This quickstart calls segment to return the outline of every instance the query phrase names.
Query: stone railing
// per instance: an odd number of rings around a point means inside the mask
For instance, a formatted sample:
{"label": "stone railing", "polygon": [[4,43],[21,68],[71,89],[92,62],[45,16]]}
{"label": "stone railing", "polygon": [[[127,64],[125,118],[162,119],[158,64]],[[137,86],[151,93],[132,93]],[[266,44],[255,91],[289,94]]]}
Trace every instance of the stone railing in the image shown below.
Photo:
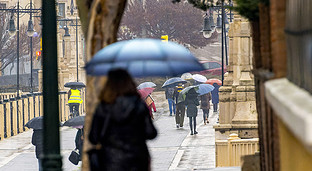
{"label": "stone railing", "polygon": [[[29,129],[25,125],[28,121],[35,117],[42,116],[43,114],[43,98],[42,93],[38,93],[34,93],[22,94],[18,99],[13,92],[13,94],[1,94],[2,100],[0,100],[0,140],[16,135]],[[63,91],[59,93],[59,116],[60,122],[66,121],[69,117],[68,96],[67,92]],[[86,93],[82,92],[82,96],[83,102],[79,108],[79,114],[85,113],[85,94]]]}
{"label": "stone railing", "polygon": [[258,138],[246,139],[240,139],[237,134],[231,134],[229,138],[226,140],[216,140],[216,167],[235,166],[241,166],[241,157],[245,155],[255,154],[255,152],[259,151],[259,140]]}

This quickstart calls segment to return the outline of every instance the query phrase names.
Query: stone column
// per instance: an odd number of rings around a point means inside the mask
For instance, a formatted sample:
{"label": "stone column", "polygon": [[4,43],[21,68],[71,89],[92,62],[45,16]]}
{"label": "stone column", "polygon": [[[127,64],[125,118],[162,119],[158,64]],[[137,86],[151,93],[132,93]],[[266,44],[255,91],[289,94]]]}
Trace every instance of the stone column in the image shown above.
{"label": "stone column", "polygon": [[252,66],[252,43],[250,23],[245,19],[238,15],[234,15],[234,20],[230,27],[229,34],[229,66],[227,66],[227,73],[225,74],[224,85],[220,89],[219,95],[220,99],[220,103],[219,124],[215,125],[214,126],[216,133],[216,139],[225,139],[232,133],[238,134],[240,138],[253,138],[258,137],[257,128],[257,117],[255,99],[255,89],[253,75],[251,72]]}

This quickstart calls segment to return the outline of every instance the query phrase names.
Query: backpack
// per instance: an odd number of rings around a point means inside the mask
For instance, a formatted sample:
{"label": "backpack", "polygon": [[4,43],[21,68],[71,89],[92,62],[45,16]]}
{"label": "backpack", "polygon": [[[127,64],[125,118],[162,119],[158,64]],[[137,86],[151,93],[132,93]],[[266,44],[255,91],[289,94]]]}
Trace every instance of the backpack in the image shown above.
{"label": "backpack", "polygon": [[167,96],[169,98],[173,98],[174,93],[175,89],[171,87],[169,89],[168,87],[167,93],[168,91]]}

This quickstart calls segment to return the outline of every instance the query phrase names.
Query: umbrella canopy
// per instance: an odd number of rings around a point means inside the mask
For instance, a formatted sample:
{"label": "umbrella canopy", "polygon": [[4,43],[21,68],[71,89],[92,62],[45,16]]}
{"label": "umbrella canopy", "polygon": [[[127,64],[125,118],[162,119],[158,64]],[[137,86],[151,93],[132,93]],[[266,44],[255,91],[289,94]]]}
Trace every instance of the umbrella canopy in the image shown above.
{"label": "umbrella canopy", "polygon": [[85,84],[81,82],[69,82],[65,83],[64,87],[65,87],[74,88],[72,87],[80,88],[85,87]]}
{"label": "umbrella canopy", "polygon": [[199,74],[196,74],[192,75],[192,78],[196,81],[203,83],[205,83],[207,80],[208,79],[204,76]]}
{"label": "umbrella canopy", "polygon": [[174,77],[172,78],[171,78],[166,81],[165,82],[162,86],[162,88],[170,87],[171,86],[175,86],[180,83],[184,84],[188,82],[184,80],[179,77]]}
{"label": "umbrella canopy", "polygon": [[191,86],[184,88],[179,94],[178,99],[178,103],[184,101],[186,97],[186,95],[190,90],[194,88],[196,91],[197,92],[199,88],[199,86]]}
{"label": "umbrella canopy", "polygon": [[114,43],[104,48],[95,54],[93,58],[87,63],[85,67],[87,74],[96,76],[103,75],[107,75],[108,71],[114,68],[122,68],[127,70],[131,75],[135,77],[158,76],[175,76],[186,72],[195,71],[201,71],[205,69],[198,61],[190,52],[189,50],[182,46],[178,44],[171,42],[165,43],[160,40],[154,39],[134,39],[132,40],[122,41]]}
{"label": "umbrella canopy", "polygon": [[189,80],[193,79],[192,76],[192,74],[190,73],[185,73],[181,75],[181,78],[185,80]]}
{"label": "umbrella canopy", "polygon": [[138,87],[137,85],[137,89],[150,88],[154,87],[157,85],[155,83],[151,82],[145,82],[141,83]]}
{"label": "umbrella canopy", "polygon": [[140,93],[140,94],[142,98],[143,99],[144,99],[150,94],[154,91],[155,88],[151,88],[147,87],[149,88],[144,88],[137,91]]}
{"label": "umbrella canopy", "polygon": [[199,96],[206,94],[210,92],[214,89],[214,86],[213,86],[209,84],[200,84],[198,85],[199,89],[198,88],[197,93],[199,93]]}
{"label": "umbrella canopy", "polygon": [[208,80],[204,83],[213,85],[213,83],[217,83],[218,85],[222,85],[222,81],[218,79],[210,79]]}
{"label": "umbrella canopy", "polygon": [[74,117],[66,121],[63,125],[63,126],[67,126],[77,128],[82,128],[84,126],[85,116],[78,116]]}
{"label": "umbrella canopy", "polygon": [[38,116],[40,117],[36,117],[28,121],[25,125],[26,127],[34,129],[43,129],[43,116]]}

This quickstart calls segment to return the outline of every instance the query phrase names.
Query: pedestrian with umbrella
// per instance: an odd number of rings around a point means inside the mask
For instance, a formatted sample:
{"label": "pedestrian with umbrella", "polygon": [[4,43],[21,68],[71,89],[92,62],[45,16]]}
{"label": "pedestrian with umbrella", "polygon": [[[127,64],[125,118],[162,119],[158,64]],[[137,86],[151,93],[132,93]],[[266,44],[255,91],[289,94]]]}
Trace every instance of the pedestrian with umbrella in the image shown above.
{"label": "pedestrian with umbrella", "polygon": [[218,108],[219,98],[219,87],[220,87],[217,83],[213,83],[214,89],[211,93],[212,95],[213,111],[213,112],[217,112]]}
{"label": "pedestrian with umbrella", "polygon": [[185,114],[185,108],[184,99],[183,101],[179,101],[179,97],[180,93],[183,89],[184,88],[182,83],[179,83],[177,87],[176,86],[175,95],[174,94],[176,101],[176,114],[175,118],[176,122],[176,127],[178,128],[183,127],[184,120]]}
{"label": "pedestrian with umbrella", "polygon": [[173,112],[174,114],[176,114],[176,105],[175,100],[176,98],[174,94],[175,92],[175,86],[181,83],[185,83],[187,82],[179,77],[174,77],[169,79],[163,84],[162,88],[166,88],[165,91],[165,96],[168,101],[169,108],[170,114],[171,117]]}
{"label": "pedestrian with umbrella", "polygon": [[191,88],[186,94],[185,100],[185,104],[187,107],[187,117],[189,117],[189,121],[191,133],[191,135],[195,134],[199,134],[198,133],[196,130],[196,119],[198,111],[197,106],[199,105],[198,94],[195,89],[196,88]]}
{"label": "pedestrian with umbrella", "polygon": [[[69,159],[73,164],[77,165],[80,160],[81,162],[81,157],[83,144],[84,138],[83,134],[84,130],[83,128],[84,126],[85,116],[76,116],[66,121],[63,125],[63,126],[67,126],[75,128],[77,128],[77,130],[75,138],[75,149],[74,149],[69,157]],[[76,155],[78,155],[78,157],[73,157]]]}
{"label": "pedestrian with umbrella", "polygon": [[205,125],[209,123],[209,112],[210,106],[211,94],[210,92],[215,88],[211,85],[207,84],[201,84],[197,87],[199,88],[197,92],[199,93],[200,101],[201,101],[200,106],[200,107],[203,111],[203,120]]}
{"label": "pedestrian with umbrella", "polygon": [[154,112],[156,112],[156,107],[154,101],[154,100],[151,95],[151,94],[155,88],[145,88],[138,90],[140,94],[142,99],[144,100],[146,104],[149,109],[150,115],[153,120],[154,118],[153,114],[152,111],[153,108]]}
{"label": "pedestrian with umbrella", "polygon": [[38,159],[38,163],[39,171],[43,170],[42,169],[42,156],[41,156],[43,153],[43,116],[39,116],[41,117],[36,117],[32,119],[25,124],[26,127],[31,128],[33,129],[32,140],[31,142],[35,147],[36,158]]}

